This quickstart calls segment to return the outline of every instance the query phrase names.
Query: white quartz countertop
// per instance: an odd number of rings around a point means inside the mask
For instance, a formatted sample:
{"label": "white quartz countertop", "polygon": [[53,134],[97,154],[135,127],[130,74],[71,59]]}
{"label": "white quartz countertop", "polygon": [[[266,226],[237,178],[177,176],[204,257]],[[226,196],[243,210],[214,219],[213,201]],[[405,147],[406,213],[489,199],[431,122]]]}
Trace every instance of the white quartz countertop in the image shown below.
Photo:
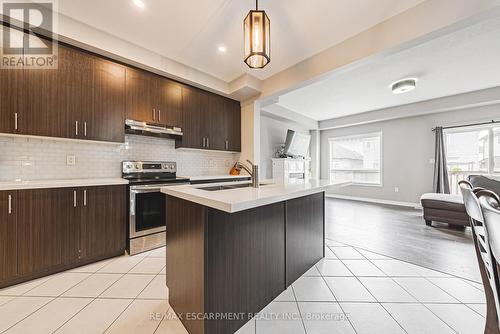
{"label": "white quartz countertop", "polygon": [[[227,185],[227,183],[218,183],[191,185],[184,185],[164,187],[160,190],[166,194],[223,211],[231,213],[283,201],[316,193],[325,191],[330,188],[344,186],[349,182],[334,182],[327,180],[302,180],[291,183],[280,183],[273,180],[265,180],[260,182],[265,184],[258,188],[251,187],[221,190],[211,191],[198,189],[204,187],[211,187],[219,185]],[[232,185],[248,183],[248,181],[233,182]]]}
{"label": "white quartz countertop", "polygon": [[186,178],[188,178],[192,181],[197,181],[214,180],[233,179],[248,178],[251,176],[247,174],[243,174],[241,175],[211,175],[191,176],[186,176]]}
{"label": "white quartz countertop", "polygon": [[0,182],[0,191],[5,190],[16,190],[31,189],[54,188],[79,187],[97,186],[108,185],[115,185],[128,184],[128,181],[121,178],[97,178],[95,179],[75,179],[53,180],[44,180],[22,181],[4,181]]}

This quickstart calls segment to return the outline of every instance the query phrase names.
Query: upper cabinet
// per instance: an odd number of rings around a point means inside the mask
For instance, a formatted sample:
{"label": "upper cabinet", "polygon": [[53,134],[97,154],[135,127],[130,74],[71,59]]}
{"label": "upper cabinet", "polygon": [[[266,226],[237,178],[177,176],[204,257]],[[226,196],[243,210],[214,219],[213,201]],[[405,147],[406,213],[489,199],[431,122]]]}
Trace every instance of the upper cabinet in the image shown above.
{"label": "upper cabinet", "polygon": [[125,82],[125,68],[118,64],[99,58],[79,49],[59,44],[58,49],[58,67],[54,69],[0,69],[0,131],[8,133],[105,141],[124,142]]}
{"label": "upper cabinet", "polygon": [[126,73],[126,115],[127,119],[152,123],[169,126],[182,127],[182,86],[175,82],[148,72],[131,68],[127,68]]}
{"label": "upper cabinet", "polygon": [[115,63],[97,57],[93,57],[93,87],[91,115],[87,118],[92,127],[87,127],[87,135],[89,139],[98,140],[107,140],[115,142],[124,142],[125,98],[125,67]]}
{"label": "upper cabinet", "polygon": [[[241,151],[241,114],[239,102],[196,88],[185,85],[152,73],[117,63],[92,54],[83,50],[60,43],[58,47],[58,69],[0,69],[0,132],[17,134],[116,142],[124,142],[125,130],[125,118],[166,126],[181,127],[184,134],[182,140],[176,140],[176,147],[203,149],[225,151]],[[0,25],[1,30],[10,29]]]}
{"label": "upper cabinet", "polygon": [[236,152],[241,151],[241,112],[239,102],[194,88],[185,86],[182,90],[183,112],[183,139],[178,143],[176,143],[177,147],[203,149],[226,151],[232,151]]}
{"label": "upper cabinet", "polygon": [[156,76],[148,72],[130,68],[126,68],[126,118],[146,122],[154,122],[156,119],[156,109],[158,108],[156,105]]}

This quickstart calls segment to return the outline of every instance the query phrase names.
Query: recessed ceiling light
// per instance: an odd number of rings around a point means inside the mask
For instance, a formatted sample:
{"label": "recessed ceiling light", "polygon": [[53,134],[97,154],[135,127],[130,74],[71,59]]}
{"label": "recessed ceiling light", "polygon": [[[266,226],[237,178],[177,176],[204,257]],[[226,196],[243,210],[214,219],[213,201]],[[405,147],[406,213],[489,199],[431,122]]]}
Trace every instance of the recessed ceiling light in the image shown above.
{"label": "recessed ceiling light", "polygon": [[144,2],[141,0],[133,0],[133,2],[136,6],[140,8],[144,8],[145,6]]}
{"label": "recessed ceiling light", "polygon": [[225,46],[219,46],[218,49],[219,52],[222,53],[226,53],[227,49]]}
{"label": "recessed ceiling light", "polygon": [[407,78],[405,79],[399,80],[391,84],[390,87],[394,95],[395,94],[399,94],[406,93],[415,89],[416,87],[416,83],[418,79],[414,78]]}

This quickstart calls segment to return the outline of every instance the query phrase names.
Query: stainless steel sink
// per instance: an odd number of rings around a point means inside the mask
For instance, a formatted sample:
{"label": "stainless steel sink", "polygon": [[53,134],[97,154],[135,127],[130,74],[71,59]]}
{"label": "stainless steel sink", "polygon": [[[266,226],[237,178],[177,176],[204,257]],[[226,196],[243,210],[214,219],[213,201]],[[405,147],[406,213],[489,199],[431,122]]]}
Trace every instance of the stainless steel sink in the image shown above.
{"label": "stainless steel sink", "polygon": [[[243,184],[224,185],[210,186],[200,187],[196,189],[199,189],[209,191],[218,191],[231,189],[246,188],[252,187],[251,183],[245,183]],[[263,186],[269,185],[272,183],[261,183],[258,185]]]}

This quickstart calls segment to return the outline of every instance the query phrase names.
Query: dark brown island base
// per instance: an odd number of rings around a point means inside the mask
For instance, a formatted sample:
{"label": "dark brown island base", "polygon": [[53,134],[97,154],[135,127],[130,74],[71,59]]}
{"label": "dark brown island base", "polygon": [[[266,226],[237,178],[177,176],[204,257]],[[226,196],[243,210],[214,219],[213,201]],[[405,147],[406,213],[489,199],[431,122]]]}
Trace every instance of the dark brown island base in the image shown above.
{"label": "dark brown island base", "polygon": [[324,190],[303,196],[284,200],[231,213],[183,199],[167,194],[167,255],[166,259],[167,283],[170,293],[169,301],[174,310],[190,334],[227,334],[234,333],[250,319],[253,315],[261,310],[324,256]]}

